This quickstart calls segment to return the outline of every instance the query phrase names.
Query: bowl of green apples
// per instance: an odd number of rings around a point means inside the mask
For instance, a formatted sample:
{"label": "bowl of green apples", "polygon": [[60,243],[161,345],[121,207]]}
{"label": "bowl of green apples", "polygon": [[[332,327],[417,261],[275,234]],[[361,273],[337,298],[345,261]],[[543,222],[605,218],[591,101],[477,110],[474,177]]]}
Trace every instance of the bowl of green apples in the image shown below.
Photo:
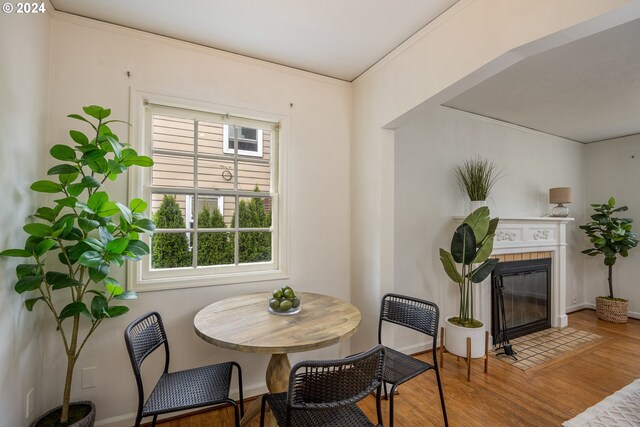
{"label": "bowl of green apples", "polygon": [[302,307],[300,299],[296,294],[292,288],[288,286],[284,286],[284,287],[274,290],[268,300],[268,311],[273,314],[282,315],[291,315],[300,312]]}

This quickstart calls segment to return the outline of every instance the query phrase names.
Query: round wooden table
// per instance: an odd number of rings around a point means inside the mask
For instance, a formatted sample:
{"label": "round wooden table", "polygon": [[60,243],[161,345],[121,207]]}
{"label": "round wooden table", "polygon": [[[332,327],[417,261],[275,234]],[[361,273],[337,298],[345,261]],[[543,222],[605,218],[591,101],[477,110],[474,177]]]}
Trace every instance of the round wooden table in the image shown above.
{"label": "round wooden table", "polygon": [[[339,342],[354,334],[358,329],[361,319],[360,311],[350,303],[335,297],[306,292],[298,294],[302,304],[302,311],[293,315],[277,315],[269,312],[267,302],[271,293],[257,293],[238,296],[218,301],[205,307],[195,315],[194,324],[196,334],[207,342],[223,348],[246,352],[272,354],[266,372],[266,384],[270,393],[287,391],[289,374],[291,365],[286,353],[302,352],[322,348]],[[243,426],[259,413],[261,399],[257,398],[242,419]]]}

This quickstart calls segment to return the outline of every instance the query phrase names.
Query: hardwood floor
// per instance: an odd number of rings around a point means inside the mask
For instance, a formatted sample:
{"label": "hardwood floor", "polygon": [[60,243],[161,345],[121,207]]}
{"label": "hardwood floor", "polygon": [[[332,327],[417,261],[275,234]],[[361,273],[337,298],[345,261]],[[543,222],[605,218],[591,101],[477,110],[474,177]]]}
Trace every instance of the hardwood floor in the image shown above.
{"label": "hardwood floor", "polygon": [[[593,310],[584,310],[569,315],[569,324],[572,328],[593,332],[605,338],[598,344],[578,352],[562,361],[526,374],[522,371],[492,358],[487,375],[482,373],[482,361],[473,361],[471,382],[466,381],[466,364],[450,354],[445,354],[445,367],[441,371],[449,422],[452,427],[463,426],[560,426],[562,422],[569,419],[640,377],[640,320],[629,319],[627,324],[618,325],[599,321]],[[401,386],[395,400],[395,425],[413,427],[443,426],[443,422],[434,373],[428,372]],[[233,412],[226,408],[159,423],[162,427],[198,427],[233,426]],[[371,397],[362,401],[361,406],[371,419],[375,419],[375,399]],[[388,403],[383,400],[383,411],[385,426],[388,421]],[[418,357],[431,361],[431,352]],[[252,426],[258,426],[257,420]]]}

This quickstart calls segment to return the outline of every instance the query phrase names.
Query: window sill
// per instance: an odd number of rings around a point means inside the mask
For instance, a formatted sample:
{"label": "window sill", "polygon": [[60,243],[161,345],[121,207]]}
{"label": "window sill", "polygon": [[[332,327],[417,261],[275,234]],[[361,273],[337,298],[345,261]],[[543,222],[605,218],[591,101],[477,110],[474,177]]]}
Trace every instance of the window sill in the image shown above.
{"label": "window sill", "polygon": [[169,290],[211,286],[216,286],[245,283],[287,279],[289,277],[287,273],[281,270],[274,270],[270,271],[260,271],[238,272],[225,274],[207,275],[156,278],[152,279],[143,279],[139,277],[134,277],[129,281],[130,285],[129,289],[138,292]]}

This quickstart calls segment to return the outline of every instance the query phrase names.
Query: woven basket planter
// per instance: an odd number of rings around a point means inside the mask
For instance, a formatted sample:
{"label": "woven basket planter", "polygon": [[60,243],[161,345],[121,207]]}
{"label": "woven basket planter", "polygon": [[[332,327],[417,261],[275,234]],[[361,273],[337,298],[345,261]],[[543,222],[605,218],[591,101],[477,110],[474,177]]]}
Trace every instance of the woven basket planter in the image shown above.
{"label": "woven basket planter", "polygon": [[613,323],[626,323],[628,319],[628,300],[613,300],[602,297],[596,297],[596,310],[598,318],[605,321]]}

